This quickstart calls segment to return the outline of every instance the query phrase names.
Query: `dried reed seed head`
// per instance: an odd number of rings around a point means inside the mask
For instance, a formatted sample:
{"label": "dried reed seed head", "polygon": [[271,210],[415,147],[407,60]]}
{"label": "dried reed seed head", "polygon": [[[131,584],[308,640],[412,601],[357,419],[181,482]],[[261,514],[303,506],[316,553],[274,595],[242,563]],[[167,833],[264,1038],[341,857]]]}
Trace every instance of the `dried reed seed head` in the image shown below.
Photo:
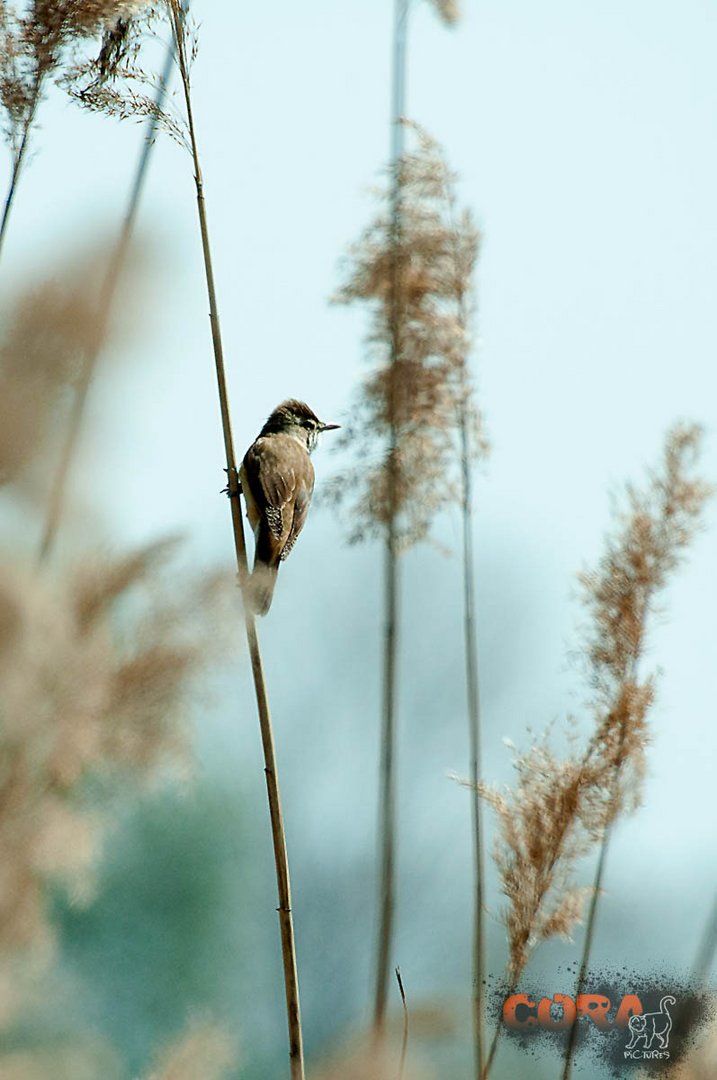
{"label": "dried reed seed head", "polygon": [[402,158],[393,173],[400,187],[398,219],[391,217],[391,196],[385,195],[381,212],[352,251],[347,277],[336,298],[340,303],[369,302],[374,318],[368,341],[377,366],[367,378],[340,446],[351,446],[361,464],[342,473],[331,486],[331,496],[337,503],[354,496],[352,540],[379,533],[393,520],[404,547],[428,535],[434,515],[455,500],[461,486],[454,480],[459,434],[464,427],[471,457],[487,450],[484,438],[475,438],[482,428],[467,368],[471,343],[469,329],[471,279],[478,251],[478,234],[470,216],[456,213],[452,177],[435,142],[415,124],[405,123],[418,145]]}
{"label": "dried reed seed head", "polygon": [[516,783],[502,793],[481,785],[480,794],[493,808],[499,821],[495,858],[508,904],[504,913],[510,953],[509,974],[516,981],[536,944],[556,934],[569,935],[580,915],[589,890],[576,889],[570,880],[576,861],[603,837],[607,825],[639,804],[649,735],[647,717],[654,698],[654,679],[637,680],[636,673],[656,595],[679,562],[685,546],[694,533],[710,489],[690,474],[699,446],[699,428],[681,424],[667,434],[662,470],[652,475],[645,490],[629,489],[628,505],[596,571],[583,574],[581,579],[592,622],[585,636],[585,648],[594,695],[595,733],[584,753],[559,760],[543,736],[515,758]]}

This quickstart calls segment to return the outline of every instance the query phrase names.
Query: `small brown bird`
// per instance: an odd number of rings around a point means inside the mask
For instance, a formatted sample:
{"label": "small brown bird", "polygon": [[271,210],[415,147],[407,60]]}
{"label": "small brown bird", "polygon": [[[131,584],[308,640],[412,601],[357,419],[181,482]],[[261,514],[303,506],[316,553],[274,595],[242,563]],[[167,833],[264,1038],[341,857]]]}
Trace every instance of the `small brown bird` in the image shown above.
{"label": "small brown bird", "polygon": [[239,475],[246,503],[247,515],[255,536],[255,557],[253,570],[249,583],[249,601],[256,614],[265,615],[270,607],[280,562],[288,557],[305,523],[313,492],[315,476],[310,454],[316,446],[320,432],[339,428],[337,424],[323,423],[305,403],[293,399],[285,401],[272,412],[257,438],[244,457]]}

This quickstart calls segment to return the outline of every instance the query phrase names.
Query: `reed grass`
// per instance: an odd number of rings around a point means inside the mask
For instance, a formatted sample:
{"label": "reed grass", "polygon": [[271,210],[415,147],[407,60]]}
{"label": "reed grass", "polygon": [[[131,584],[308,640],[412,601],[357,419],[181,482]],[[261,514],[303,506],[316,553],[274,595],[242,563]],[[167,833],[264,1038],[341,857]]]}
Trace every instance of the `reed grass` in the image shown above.
{"label": "reed grass", "polygon": [[[534,947],[556,935],[569,936],[581,919],[585,900],[590,897],[587,929],[575,994],[582,993],[589,963],[602,880],[614,822],[639,806],[649,732],[647,720],[655,695],[654,676],[640,676],[639,667],[657,601],[680,562],[697,528],[710,489],[693,472],[699,451],[700,429],[694,425],[676,425],[667,435],[660,468],[650,475],[643,489],[628,485],[625,506],[617,509],[617,520],[597,569],[579,575],[589,619],[580,646],[590,690],[594,729],[583,750],[562,759],[552,750],[548,734],[537,737],[527,751],[517,755],[514,763],[518,776],[515,786],[502,793],[483,785],[480,792],[496,812],[500,830],[495,856],[507,904],[504,915],[509,944],[508,993],[514,992]],[[599,855],[593,887],[578,887],[571,881],[577,861],[598,847]],[[497,1022],[483,1073],[488,1076],[494,1061],[501,1030],[501,1021]],[[574,1036],[568,1040],[563,1070],[569,1076],[574,1052]]]}

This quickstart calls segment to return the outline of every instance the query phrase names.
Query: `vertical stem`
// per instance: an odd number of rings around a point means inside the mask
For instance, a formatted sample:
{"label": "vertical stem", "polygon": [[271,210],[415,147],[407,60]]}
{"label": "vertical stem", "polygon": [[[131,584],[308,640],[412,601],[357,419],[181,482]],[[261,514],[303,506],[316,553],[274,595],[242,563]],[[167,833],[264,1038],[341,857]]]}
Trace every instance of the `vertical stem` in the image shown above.
{"label": "vertical stem", "polygon": [[[88,394],[101,351],[119,279],[123,269],[133,232],[158,126],[157,116],[153,115],[146,125],[146,134],[140,153],[123,224],[102,285],[97,314],[97,330],[92,345],[84,355],[76,389],[67,431],[50,491],[49,504],[38,556],[40,565],[48,558],[55,541],[60,523],[70,472],[83,422]],[[173,41],[167,55],[155,101],[158,111],[162,108],[174,62],[174,46]]]}
{"label": "vertical stem", "polygon": [[[620,731],[619,743],[613,770],[611,788],[608,803],[608,818],[603,832],[597,866],[593,883],[580,966],[575,989],[575,1001],[583,993],[587,978],[593,943],[596,924],[598,903],[601,895],[607,859],[617,807],[618,787],[623,757],[622,752],[625,736],[624,722]],[[577,1011],[569,1030],[561,1080],[570,1080],[578,1029]],[[637,669],[637,655],[631,661],[629,677],[634,682]],[[643,614],[641,622],[644,630],[645,612]]]}
{"label": "vertical stem", "polygon": [[406,78],[406,40],[409,0],[396,0],[394,22],[391,153],[391,228],[393,255],[393,285],[390,298],[391,368],[389,375],[389,402],[390,444],[387,464],[388,496],[389,505],[385,554],[385,610],[383,696],[380,771],[379,834],[380,869],[379,918],[373,1024],[375,1035],[381,1035],[384,1026],[390,971],[395,905],[396,795],[395,760],[396,730],[396,661],[398,641],[399,589],[397,526],[397,448],[398,436],[395,409],[395,376],[401,351],[400,328],[400,266],[401,202],[400,165],[404,144],[403,124]]}
{"label": "vertical stem", "polygon": [[[265,763],[265,770],[276,871],[289,1041],[290,1080],[304,1080],[303,1044],[288,860],[270,711],[254,614],[246,600],[243,605]],[[239,493],[239,486],[228,399],[224,359],[202,178],[191,100],[189,74],[185,48],[184,15],[177,0],[171,0],[171,10],[174,26],[176,47],[185,99],[195,177],[198,215],[201,235],[220,408],[228,477],[228,488],[237,565],[242,593],[245,598],[248,575],[247,558]]]}
{"label": "vertical stem", "polygon": [[480,727],[480,705],[475,614],[473,539],[472,520],[472,489],[469,420],[464,406],[461,418],[461,456],[463,489],[464,633],[469,734],[474,881],[473,970],[473,1020],[475,1051],[475,1080],[481,1080],[483,1069],[484,1045],[484,1027],[483,1023],[485,968],[484,901],[484,859],[481,800],[478,788],[482,778]]}
{"label": "vertical stem", "polygon": [[30,134],[34,121],[42,85],[42,78],[38,75],[32,99],[23,127],[20,144],[14,156],[11,177],[4,205],[2,217],[0,221],[0,255],[1,255],[6,233],[17,188],[24,163],[29,142]]}
{"label": "vertical stem", "polygon": [[[575,1001],[584,992],[592,948],[596,923],[598,901],[602,891],[602,886],[612,832],[613,821],[607,824],[603,834],[597,866],[593,884],[593,891],[590,902],[581,962],[575,989]],[[562,1080],[569,1080],[571,1074],[578,1028],[577,1015],[570,1027],[562,1074]]]}
{"label": "vertical stem", "polygon": [[396,967],[395,972],[401,998],[403,1010],[403,1027],[401,1049],[399,1067],[398,1080],[404,1080],[407,1054],[409,1031],[409,1020],[406,996],[404,987],[399,967]]}
{"label": "vertical stem", "polygon": [[[491,1042],[481,1074],[481,1080],[487,1080],[497,1052],[499,1042],[503,1029],[503,1020],[501,1015],[498,1019],[495,1026]],[[515,977],[511,983],[506,995],[506,999],[511,996],[516,992],[517,984],[517,977]]]}

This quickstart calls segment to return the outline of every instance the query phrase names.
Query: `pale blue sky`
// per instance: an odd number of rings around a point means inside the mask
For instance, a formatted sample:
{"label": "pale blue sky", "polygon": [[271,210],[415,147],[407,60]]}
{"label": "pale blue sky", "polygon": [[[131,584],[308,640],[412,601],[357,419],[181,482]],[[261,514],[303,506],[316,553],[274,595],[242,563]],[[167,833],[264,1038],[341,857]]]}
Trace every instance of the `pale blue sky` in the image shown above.
{"label": "pale blue sky", "polygon": [[[537,727],[581,704],[564,659],[578,612],[570,602],[575,572],[599,553],[612,490],[657,457],[665,429],[676,419],[695,419],[707,427],[704,473],[717,479],[717,403],[715,289],[717,285],[716,6],[707,0],[543,0],[465,0],[463,22],[449,31],[418,1],[410,29],[409,113],[443,143],[485,235],[479,277],[476,373],[494,452],[477,486],[478,592],[488,738],[484,760],[488,777],[509,776],[502,734],[521,744],[528,722]],[[343,251],[373,213],[368,192],[388,152],[389,0],[234,3],[195,4],[202,40],[193,81],[239,450],[252,439],[267,412],[287,395],[305,398],[322,417],[341,420],[362,370],[362,313],[327,306]],[[199,558],[230,559],[228,510],[220,497],[222,457],[189,162],[171,142],[158,143],[141,218],[162,238],[163,283],[147,300],[148,331],[124,370],[98,382],[77,486],[106,538],[127,544],[180,528]],[[670,593],[668,617],[654,639],[653,662],[663,667],[645,807],[618,831],[607,885],[615,899],[610,931],[646,965],[690,959],[715,886],[714,811],[717,574],[715,559],[716,508]],[[380,563],[371,553],[340,547],[340,530],[328,512],[316,513],[282,574],[264,638],[288,773],[303,744],[287,723],[286,665],[333,666],[332,703],[365,687],[365,701],[347,700],[346,711],[364,717],[352,734],[323,732],[327,758],[306,752],[302,777],[287,777],[288,811],[313,820],[317,859],[337,841],[329,826],[342,799],[354,846],[370,859],[374,806],[365,796],[375,760],[378,671],[372,637],[379,617]],[[138,150],[139,129],[84,115],[55,95],[44,111],[0,270],[5,286],[89,229],[116,226]],[[434,718],[431,760],[403,788],[434,827],[436,848],[466,889],[465,797],[446,780],[447,770],[464,771],[460,683],[444,698],[440,678],[461,671],[457,602],[458,563],[426,550],[407,559],[404,580],[410,627],[404,638],[403,736],[423,705]],[[239,736],[229,712],[204,739],[210,771],[249,754],[260,783],[250,704]],[[439,960],[416,980],[426,992],[450,987]],[[675,930],[652,951],[648,936],[667,912]],[[315,455],[319,485],[336,465],[325,447]],[[458,545],[457,520],[439,522],[439,540]],[[640,925],[624,904],[627,895],[640,907]],[[439,918],[454,919],[449,896]],[[327,687],[308,680],[319,699]]]}

